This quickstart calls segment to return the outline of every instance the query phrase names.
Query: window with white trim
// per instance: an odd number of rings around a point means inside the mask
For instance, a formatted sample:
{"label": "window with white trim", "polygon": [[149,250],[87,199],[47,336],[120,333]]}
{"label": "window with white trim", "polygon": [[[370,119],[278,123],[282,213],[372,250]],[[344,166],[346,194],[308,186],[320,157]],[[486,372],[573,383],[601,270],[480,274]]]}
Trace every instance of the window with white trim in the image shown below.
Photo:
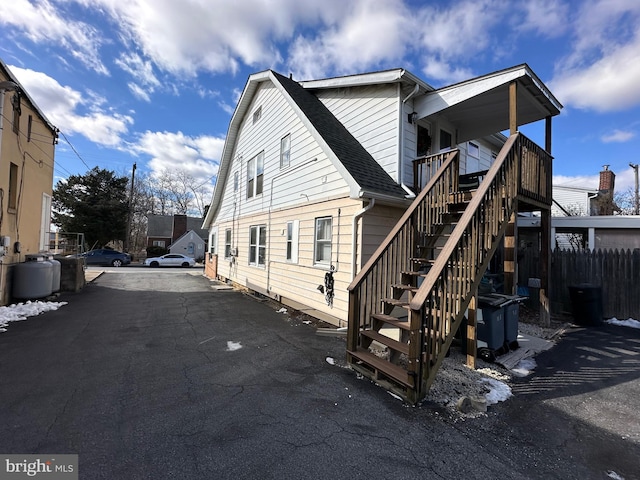
{"label": "window with white trim", "polygon": [[467,151],[468,155],[475,158],[479,158],[480,153],[478,145],[472,142],[468,142],[468,147]]}
{"label": "window with white trim", "polygon": [[297,220],[287,222],[286,239],[286,258],[287,262],[296,263],[298,262],[298,243],[299,221]]}
{"label": "window with white trim", "polygon": [[264,152],[260,152],[260,153],[247,162],[247,198],[251,198],[258,195],[262,194],[263,190],[264,160]]}
{"label": "window with white trim", "polygon": [[331,264],[332,237],[332,217],[321,217],[315,219],[314,257],[314,264],[329,265]]}
{"label": "window with white trim", "polygon": [[253,124],[257,123],[261,118],[262,114],[262,106],[260,106],[254,111],[253,116]]}
{"label": "window with white trim", "polygon": [[266,260],[266,225],[250,226],[249,245],[249,265],[264,267]]}
{"label": "window with white trim", "polygon": [[153,245],[154,247],[158,247],[165,248],[166,244],[166,241],[162,240],[153,240]]}
{"label": "window with white trim", "polygon": [[231,229],[226,229],[225,232],[225,240],[224,257],[226,258],[230,258],[231,256],[232,233]]}
{"label": "window with white trim", "polygon": [[280,168],[287,168],[290,164],[290,153],[291,143],[290,145],[291,140],[290,133],[281,139],[280,163]]}
{"label": "window with white trim", "polygon": [[441,129],[440,131],[439,146],[440,151],[447,151],[451,149],[452,145],[452,137],[451,133]]}

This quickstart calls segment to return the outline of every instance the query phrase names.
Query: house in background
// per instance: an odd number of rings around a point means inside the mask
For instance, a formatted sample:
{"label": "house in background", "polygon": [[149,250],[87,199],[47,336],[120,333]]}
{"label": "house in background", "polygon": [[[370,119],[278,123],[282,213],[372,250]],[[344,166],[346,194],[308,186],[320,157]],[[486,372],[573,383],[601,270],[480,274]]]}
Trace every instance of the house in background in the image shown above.
{"label": "house in background", "polygon": [[[188,251],[193,251],[193,255],[188,254],[194,258],[202,258],[206,249],[204,246],[197,247],[205,243],[208,236],[208,231],[202,228],[202,218],[194,217],[189,217],[186,215],[149,215],[147,229],[147,247],[157,247],[164,248],[173,253],[180,253],[187,254]],[[202,244],[194,237],[189,241],[185,236],[188,232],[192,232],[202,240]],[[180,239],[180,251],[174,251],[169,248]],[[193,248],[189,247],[189,243],[194,243]]]}
{"label": "house in background", "polygon": [[[598,190],[576,187],[554,186],[551,225],[552,247],[569,250],[596,249],[607,250],[640,248],[640,217],[633,215],[616,215],[619,210],[614,201],[615,174],[606,164],[600,173]],[[518,224],[523,249],[536,251],[538,245],[537,230],[540,226],[540,217],[519,217]],[[523,270],[522,274],[527,275],[528,268]]]}
{"label": "house in background", "polygon": [[[229,125],[213,198],[202,227],[209,229],[208,275],[239,285],[337,325],[348,325],[347,360],[354,367],[413,402],[425,394],[468,307],[472,307],[480,280],[503,237],[506,248],[504,256],[505,283],[514,290],[515,215],[520,211],[542,211],[542,219],[550,219],[551,195],[551,119],[562,107],[528,65],[521,65],[436,90],[404,69],[298,82],[269,70],[250,75]],[[544,150],[518,132],[518,125],[545,120]],[[384,362],[368,351],[373,340],[386,344],[393,353]]]}
{"label": "house in background", "polygon": [[204,259],[206,243],[204,239],[194,230],[189,230],[173,242],[171,244],[169,248],[169,253],[177,253],[185,255],[200,261]]}
{"label": "house in background", "polygon": [[47,119],[5,64],[0,59],[0,306],[10,302],[12,285],[11,279],[13,267],[25,259],[25,254],[37,253],[48,248],[50,226],[55,147],[58,137],[57,130]]}

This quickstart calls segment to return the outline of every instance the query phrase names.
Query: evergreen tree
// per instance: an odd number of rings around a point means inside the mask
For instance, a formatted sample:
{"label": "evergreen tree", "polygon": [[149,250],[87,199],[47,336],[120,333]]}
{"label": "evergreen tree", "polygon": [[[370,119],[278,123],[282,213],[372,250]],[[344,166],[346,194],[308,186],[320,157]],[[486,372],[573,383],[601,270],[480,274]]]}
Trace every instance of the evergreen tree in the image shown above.
{"label": "evergreen tree", "polygon": [[59,181],[53,191],[53,209],[52,222],[65,232],[84,233],[86,243],[89,247],[106,245],[111,240],[124,240],[126,233],[126,228],[128,208],[127,187],[128,181],[127,177],[116,177],[114,172],[96,167],[83,175],[72,175],[65,181]]}

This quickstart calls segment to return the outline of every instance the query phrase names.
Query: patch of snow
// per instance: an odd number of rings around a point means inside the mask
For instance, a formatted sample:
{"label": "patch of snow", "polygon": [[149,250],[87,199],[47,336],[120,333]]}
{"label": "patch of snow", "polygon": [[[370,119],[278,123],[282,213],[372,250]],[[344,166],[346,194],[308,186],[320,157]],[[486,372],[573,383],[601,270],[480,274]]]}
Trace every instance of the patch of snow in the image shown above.
{"label": "patch of snow", "polygon": [[287,309],[283,307],[279,309],[276,313],[280,313],[285,314],[287,313]]}
{"label": "patch of snow", "polygon": [[620,326],[625,326],[627,327],[640,329],[640,321],[630,318],[626,320],[618,320],[618,319],[614,317],[608,320],[607,319],[607,323]]}
{"label": "patch of snow", "polygon": [[607,471],[607,476],[615,480],[625,480],[624,477],[621,476],[614,471]]}
{"label": "patch of snow", "polygon": [[493,378],[486,378],[482,380],[485,383],[489,384],[490,391],[485,396],[487,401],[487,405],[493,405],[506,400],[512,396],[512,391],[510,387],[505,383],[501,381],[497,380]]}
{"label": "patch of snow", "polygon": [[311,323],[311,321],[309,320],[303,320],[303,322],[301,323],[308,325],[312,324]]}
{"label": "patch of snow", "polygon": [[537,364],[534,358],[530,357],[521,360],[511,371],[514,375],[521,377],[525,377],[531,374],[534,369],[536,368]]}
{"label": "patch of snow", "polygon": [[326,359],[325,359],[327,363],[331,365],[335,365],[335,359],[331,357],[326,357]]}
{"label": "patch of snow", "polygon": [[387,393],[393,397],[398,400],[403,401],[402,397],[390,391],[387,391]]}
{"label": "patch of snow", "polygon": [[26,320],[28,317],[35,316],[48,311],[56,310],[62,306],[67,304],[67,302],[46,302],[36,301],[34,302],[28,301],[24,303],[13,304],[9,306],[4,306],[0,307],[0,332],[5,332],[9,322]]}
{"label": "patch of snow", "polygon": [[227,341],[227,351],[234,351],[242,348],[242,346],[240,342]]}

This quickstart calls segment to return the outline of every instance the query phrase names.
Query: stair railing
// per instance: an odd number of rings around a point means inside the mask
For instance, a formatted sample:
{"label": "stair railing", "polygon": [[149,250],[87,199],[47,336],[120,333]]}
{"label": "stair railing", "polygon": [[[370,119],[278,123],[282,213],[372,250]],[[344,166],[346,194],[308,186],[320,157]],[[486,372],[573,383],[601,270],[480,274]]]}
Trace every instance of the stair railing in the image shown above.
{"label": "stair railing", "polygon": [[[382,299],[390,295],[391,284],[400,281],[402,272],[412,269],[411,259],[415,254],[416,241],[420,232],[425,231],[429,225],[441,222],[446,211],[450,195],[458,189],[459,163],[459,149],[429,156],[430,163],[442,165],[436,173],[432,176],[426,186],[419,194],[390,233],[362,268],[348,287],[349,295],[349,318],[347,340],[347,349],[353,351],[357,349],[360,329],[371,327],[371,314],[382,313]],[[409,368],[414,374],[418,374],[418,366],[414,362]],[[417,331],[411,333],[411,338],[415,337]]]}
{"label": "stair railing", "polygon": [[520,174],[521,135],[515,133],[507,141],[468,205],[436,260],[410,303],[410,315],[411,329],[418,328],[424,333],[421,356],[424,361],[422,368],[422,382],[416,385],[416,398],[420,398],[426,394],[463,318],[464,314],[497,247],[515,210]]}

